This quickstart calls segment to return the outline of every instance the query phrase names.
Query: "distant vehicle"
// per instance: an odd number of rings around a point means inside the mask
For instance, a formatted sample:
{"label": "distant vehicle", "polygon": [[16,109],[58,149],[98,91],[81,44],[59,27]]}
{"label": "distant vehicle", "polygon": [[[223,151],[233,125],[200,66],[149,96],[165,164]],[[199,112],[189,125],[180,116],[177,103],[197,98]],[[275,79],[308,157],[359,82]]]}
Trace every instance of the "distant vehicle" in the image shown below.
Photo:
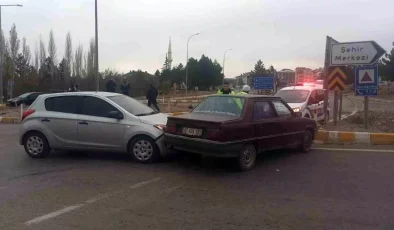
{"label": "distant vehicle", "polygon": [[167,115],[156,112],[149,107],[127,96],[121,94],[104,92],[71,92],[67,93],[58,93],[42,95],[23,113],[19,141],[24,147],[27,154],[35,159],[45,157],[53,150],[61,149],[68,150],[100,150],[126,152],[142,163],[148,163],[156,160],[161,156],[165,155],[166,151],[163,142],[163,129],[167,119]]}
{"label": "distant vehicle", "polygon": [[294,112],[301,112],[303,118],[304,117],[314,119],[316,118],[316,120],[323,123],[328,121],[330,113],[330,109],[328,107],[326,113],[324,113],[324,95],[325,91],[321,85],[310,84],[312,85],[299,86],[295,86],[287,87],[283,88],[274,95],[280,97],[292,108]]}
{"label": "distant vehicle", "polygon": [[28,92],[30,93],[26,93],[14,98],[10,99],[6,101],[6,105],[10,107],[19,106],[22,104],[27,105],[31,105],[36,99],[39,95],[43,94],[45,93],[39,92]]}
{"label": "distant vehicle", "polygon": [[253,95],[217,95],[213,96],[209,96],[188,114],[174,117],[170,116],[165,129],[165,137],[164,141],[167,147],[178,150],[216,157],[235,158],[238,170],[243,171],[249,170],[254,166],[257,154],[267,150],[291,147],[296,147],[305,152],[310,151],[317,127],[316,122],[310,119],[300,117],[301,113],[296,113],[279,97]]}

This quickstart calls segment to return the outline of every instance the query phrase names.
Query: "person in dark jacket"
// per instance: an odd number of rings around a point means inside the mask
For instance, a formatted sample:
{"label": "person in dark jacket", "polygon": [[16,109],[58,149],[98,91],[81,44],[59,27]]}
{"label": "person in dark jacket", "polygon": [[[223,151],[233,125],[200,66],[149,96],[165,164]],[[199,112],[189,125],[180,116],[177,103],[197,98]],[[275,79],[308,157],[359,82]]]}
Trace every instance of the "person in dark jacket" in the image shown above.
{"label": "person in dark jacket", "polygon": [[130,87],[130,83],[126,80],[128,79],[123,79],[122,83],[120,87],[121,93],[125,95],[129,96]]}
{"label": "person in dark jacket", "polygon": [[223,88],[219,90],[217,94],[221,95],[222,94],[235,94],[233,90],[229,87],[229,83],[228,82],[224,82],[223,87]]}
{"label": "person in dark jacket", "polygon": [[148,106],[150,107],[152,104],[155,107],[158,112],[160,112],[160,110],[157,104],[157,101],[158,91],[151,83],[147,91],[146,97],[148,101]]}
{"label": "person in dark jacket", "polygon": [[112,77],[106,84],[106,91],[109,92],[116,92],[116,83]]}

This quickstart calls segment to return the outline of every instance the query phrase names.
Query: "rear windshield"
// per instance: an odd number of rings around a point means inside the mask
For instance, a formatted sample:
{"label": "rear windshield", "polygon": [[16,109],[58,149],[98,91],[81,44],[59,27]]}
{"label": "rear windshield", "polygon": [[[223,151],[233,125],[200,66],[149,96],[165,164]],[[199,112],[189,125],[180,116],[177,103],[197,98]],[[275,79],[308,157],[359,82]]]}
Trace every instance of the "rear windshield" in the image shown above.
{"label": "rear windshield", "polygon": [[246,98],[238,97],[234,97],[218,96],[216,97],[209,97],[198,105],[192,112],[193,113],[202,113],[218,115],[229,116],[240,117],[242,113],[244,105],[245,99]]}
{"label": "rear windshield", "polygon": [[281,90],[274,96],[280,97],[287,103],[302,103],[306,101],[308,97],[309,93],[309,90]]}

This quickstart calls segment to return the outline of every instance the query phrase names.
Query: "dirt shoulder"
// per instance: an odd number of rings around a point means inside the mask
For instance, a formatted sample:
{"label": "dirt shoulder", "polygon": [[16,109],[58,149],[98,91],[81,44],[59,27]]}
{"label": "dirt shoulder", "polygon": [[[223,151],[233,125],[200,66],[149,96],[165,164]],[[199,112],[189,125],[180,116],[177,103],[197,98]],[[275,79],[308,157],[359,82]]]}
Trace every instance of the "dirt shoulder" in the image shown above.
{"label": "dirt shoulder", "polygon": [[321,126],[321,129],[331,131],[357,132],[390,133],[394,133],[394,111],[373,112],[369,112],[369,125],[368,129],[364,129],[364,115],[363,111],[357,113],[356,114],[338,122],[337,126],[334,126],[333,122],[330,122],[325,125]]}

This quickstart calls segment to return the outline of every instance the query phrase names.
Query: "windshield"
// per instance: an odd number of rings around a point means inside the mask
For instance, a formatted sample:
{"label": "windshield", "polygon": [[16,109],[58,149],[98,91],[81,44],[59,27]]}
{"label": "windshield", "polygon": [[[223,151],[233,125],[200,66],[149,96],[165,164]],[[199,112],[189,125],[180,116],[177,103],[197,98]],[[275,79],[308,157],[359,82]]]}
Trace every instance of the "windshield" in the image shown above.
{"label": "windshield", "polygon": [[309,94],[309,90],[280,90],[275,96],[281,97],[286,103],[302,103],[306,101]]}
{"label": "windshield", "polygon": [[24,94],[23,94],[17,97],[18,98],[24,98],[30,95],[32,93],[26,93]]}
{"label": "windshield", "polygon": [[209,97],[197,106],[192,112],[193,113],[203,113],[219,115],[230,116],[240,117],[241,116],[244,105],[245,98],[239,97],[238,97],[216,96],[218,97]]}
{"label": "windshield", "polygon": [[123,95],[119,95],[115,96],[112,96],[106,97],[117,104],[130,113],[137,116],[143,116],[158,113],[151,108],[130,97]]}

